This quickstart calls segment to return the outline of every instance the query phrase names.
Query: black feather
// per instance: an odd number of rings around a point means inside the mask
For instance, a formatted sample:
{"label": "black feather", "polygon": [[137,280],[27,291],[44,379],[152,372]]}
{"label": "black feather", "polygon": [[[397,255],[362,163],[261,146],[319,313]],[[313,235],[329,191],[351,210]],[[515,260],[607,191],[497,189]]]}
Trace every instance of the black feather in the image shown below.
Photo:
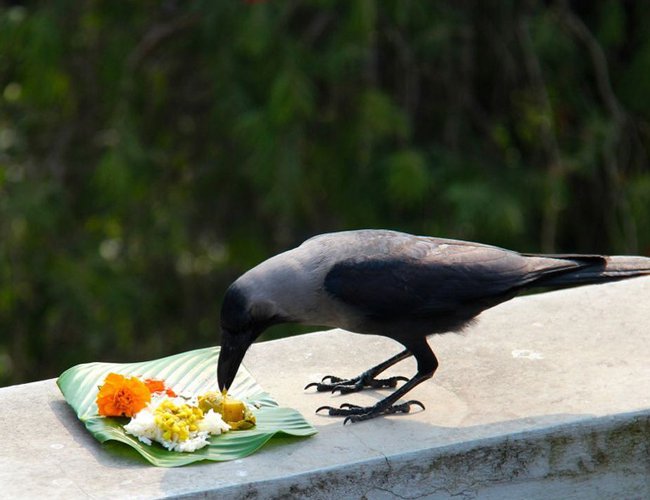
{"label": "black feather", "polygon": [[421,259],[406,258],[402,256],[378,257],[345,260],[335,264],[325,278],[324,287],[332,296],[360,310],[367,316],[378,320],[435,316],[457,311],[465,306],[475,314],[476,307],[487,306],[499,301],[536,277],[528,271],[525,258],[515,253],[487,247],[447,246],[443,251],[428,255]]}

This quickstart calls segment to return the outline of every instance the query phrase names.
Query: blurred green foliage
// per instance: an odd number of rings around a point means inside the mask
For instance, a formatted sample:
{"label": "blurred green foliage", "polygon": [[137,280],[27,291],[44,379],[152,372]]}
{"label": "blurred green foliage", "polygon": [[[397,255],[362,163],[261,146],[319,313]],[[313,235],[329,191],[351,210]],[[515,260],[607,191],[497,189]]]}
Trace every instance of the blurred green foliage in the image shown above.
{"label": "blurred green foliage", "polygon": [[[516,2],[379,0],[244,1],[53,1],[0,3],[0,385],[54,376],[81,361],[146,359],[218,342],[220,300],[227,285],[243,270],[315,233],[359,227],[381,227],[489,242],[521,250],[650,253],[650,173],[646,151],[650,140],[650,14],[641,2]],[[294,327],[276,330],[271,336],[300,331]]]}

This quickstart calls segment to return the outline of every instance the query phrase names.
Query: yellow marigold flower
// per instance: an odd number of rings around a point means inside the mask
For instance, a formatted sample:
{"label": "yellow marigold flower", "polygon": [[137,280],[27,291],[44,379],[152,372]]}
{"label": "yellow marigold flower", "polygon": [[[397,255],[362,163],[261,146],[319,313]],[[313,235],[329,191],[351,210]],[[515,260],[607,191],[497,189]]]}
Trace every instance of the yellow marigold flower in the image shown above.
{"label": "yellow marigold flower", "polygon": [[114,373],[109,373],[99,391],[96,400],[99,414],[105,416],[123,416],[132,417],[146,406],[149,402],[151,398],[151,393],[144,383],[136,377],[127,378],[122,375]]}

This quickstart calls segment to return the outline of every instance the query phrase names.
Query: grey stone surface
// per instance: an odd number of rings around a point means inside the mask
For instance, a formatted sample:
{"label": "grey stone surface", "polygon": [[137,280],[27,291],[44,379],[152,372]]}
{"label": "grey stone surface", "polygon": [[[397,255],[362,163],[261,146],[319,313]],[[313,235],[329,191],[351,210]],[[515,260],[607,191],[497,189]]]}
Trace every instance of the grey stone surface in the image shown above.
{"label": "grey stone surface", "polygon": [[[100,445],[87,433],[63,399],[53,380],[0,389],[0,420],[4,438],[0,450],[0,498],[152,498],[175,497],[226,498],[468,498],[650,498],[650,277],[613,284],[587,287],[519,298],[486,312],[465,333],[435,336],[429,340],[441,363],[437,374],[410,394],[426,404],[427,410],[345,426],[336,418],[313,414],[318,406],[343,402],[370,403],[386,394],[379,391],[340,396],[301,390],[305,384],[330,373],[350,377],[397,352],[400,346],[391,340],[332,331],[255,344],[244,361],[256,380],[284,406],[296,407],[320,432],[310,439],[279,439],[246,459],[222,463],[206,463],[172,469],[154,468],[116,444]],[[409,359],[392,368],[390,373],[412,375],[415,364]]]}

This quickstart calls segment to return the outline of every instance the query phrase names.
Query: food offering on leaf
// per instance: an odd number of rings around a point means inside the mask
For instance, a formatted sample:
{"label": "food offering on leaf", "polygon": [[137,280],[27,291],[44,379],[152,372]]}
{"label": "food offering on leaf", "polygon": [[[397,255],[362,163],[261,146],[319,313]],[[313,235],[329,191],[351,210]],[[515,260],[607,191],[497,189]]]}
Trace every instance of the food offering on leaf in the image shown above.
{"label": "food offering on leaf", "polygon": [[[186,452],[193,452],[209,444],[209,438],[232,429],[247,429],[255,426],[255,418],[250,409],[242,402],[211,392],[195,397],[179,396],[161,380],[153,379],[141,380],[137,377],[128,377],[110,372],[99,389],[96,400],[99,415],[110,417],[131,417],[130,421],[124,426],[124,430],[149,446],[155,441],[171,451]],[[211,405],[212,401],[216,401],[212,394],[221,396],[219,404]]]}
{"label": "food offering on leaf", "polygon": [[222,415],[225,422],[234,430],[244,430],[252,428],[256,424],[256,420],[251,408],[243,402],[228,396],[226,392],[210,391],[198,397],[198,406],[204,411],[208,411],[211,409]]}
{"label": "food offering on leaf", "polygon": [[223,421],[222,416],[213,411],[203,412],[196,404],[196,400],[179,397],[172,398],[166,395],[153,396],[149,405],[135,415],[127,425],[123,426],[126,432],[138,438],[142,442],[150,446],[154,440],[170,451],[187,452],[193,452],[209,444],[209,437],[229,431],[231,427]]}

